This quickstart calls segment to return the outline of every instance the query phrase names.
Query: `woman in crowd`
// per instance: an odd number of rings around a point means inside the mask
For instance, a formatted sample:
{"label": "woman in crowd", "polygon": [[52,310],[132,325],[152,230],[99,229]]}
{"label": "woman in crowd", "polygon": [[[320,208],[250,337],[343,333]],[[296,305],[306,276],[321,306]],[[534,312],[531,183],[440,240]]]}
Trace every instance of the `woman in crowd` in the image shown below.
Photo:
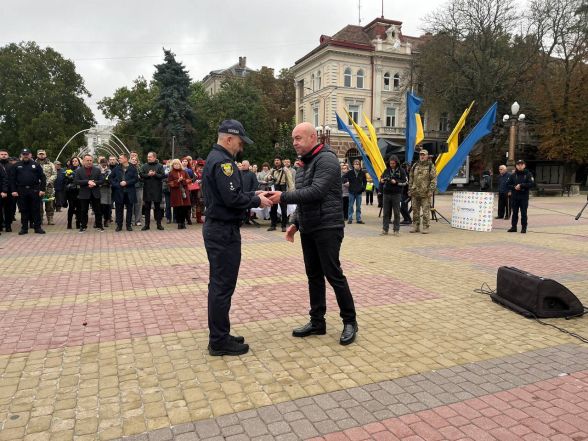
{"label": "woman in crowd", "polygon": [[343,207],[343,216],[346,220],[348,214],[349,204],[349,181],[346,176],[349,170],[347,163],[343,163],[341,166],[342,189]]}
{"label": "woman in crowd", "polygon": [[394,214],[393,227],[393,235],[398,237],[400,224],[400,207],[402,191],[407,184],[407,174],[401,166],[396,155],[391,155],[388,161],[387,167],[380,178],[380,184],[382,188],[383,198],[383,229],[380,235],[387,235],[388,233],[392,210]]}
{"label": "woman in crowd", "polygon": [[203,196],[201,185],[202,178],[205,161],[201,159],[199,159],[193,162],[195,164],[193,181],[190,188],[192,213],[192,217],[196,219],[199,224],[203,223],[202,217],[204,209]]}
{"label": "woman in crowd", "polygon": [[268,184],[267,177],[269,173],[270,169],[269,163],[265,162],[262,165],[262,169],[261,171],[257,173],[257,179],[259,183],[259,190],[266,191],[267,191],[271,188]]}
{"label": "woman in crowd", "polygon": [[[143,180],[138,179],[135,185],[136,198],[136,202],[133,207],[133,221],[136,226],[142,226],[143,206]],[[129,163],[137,169],[137,175],[141,167],[141,164],[139,160],[138,152],[131,151],[129,159]]]}
{"label": "woman in crowd", "polygon": [[168,176],[168,185],[170,192],[171,205],[174,211],[174,215],[178,225],[178,229],[186,229],[185,223],[189,221],[191,202],[188,187],[191,182],[188,172],[183,169],[183,166],[179,159],[174,159],[171,164],[171,169]]}
{"label": "woman in crowd", "polygon": [[75,171],[79,168],[81,163],[80,159],[76,157],[72,157],[69,161],[66,169],[64,179],[66,195],[66,198],[68,206],[67,218],[68,220],[67,225],[67,229],[72,229],[73,216],[75,215],[76,219],[75,221],[76,229],[80,228],[79,218],[78,197],[78,189],[74,181]]}
{"label": "woman in crowd", "polygon": [[106,227],[112,222],[112,191],[109,179],[112,170],[109,168],[107,158],[101,158],[99,162],[99,166],[103,177],[103,183],[100,188],[100,196],[101,212],[103,216],[103,226]]}

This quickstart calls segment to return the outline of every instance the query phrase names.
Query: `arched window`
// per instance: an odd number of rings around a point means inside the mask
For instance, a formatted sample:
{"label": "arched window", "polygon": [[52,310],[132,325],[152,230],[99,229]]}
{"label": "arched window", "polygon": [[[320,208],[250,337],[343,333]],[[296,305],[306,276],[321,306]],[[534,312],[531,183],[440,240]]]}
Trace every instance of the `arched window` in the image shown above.
{"label": "arched window", "polygon": [[364,71],[361,69],[357,71],[356,86],[358,88],[363,89],[364,87]]}
{"label": "arched window", "polygon": [[390,89],[390,73],[388,72],[387,71],[384,75],[384,89],[385,91],[389,91]]}
{"label": "arched window", "polygon": [[351,79],[352,77],[351,70],[349,67],[344,70],[344,87],[351,87]]}
{"label": "arched window", "polygon": [[393,86],[394,90],[399,90],[400,86],[400,77],[399,73],[395,73],[393,79]]}
{"label": "arched window", "polygon": [[321,88],[321,71],[318,71],[316,75],[316,90],[320,90]]}
{"label": "arched window", "polygon": [[313,93],[316,89],[315,88],[315,77],[314,73],[312,74],[311,75],[311,86]]}

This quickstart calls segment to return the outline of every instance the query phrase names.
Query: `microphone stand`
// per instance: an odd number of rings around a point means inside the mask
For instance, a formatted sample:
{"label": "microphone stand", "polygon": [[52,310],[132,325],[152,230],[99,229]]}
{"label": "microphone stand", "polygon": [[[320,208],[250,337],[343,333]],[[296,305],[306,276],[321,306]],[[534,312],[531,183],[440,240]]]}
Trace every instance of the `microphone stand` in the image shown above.
{"label": "microphone stand", "polygon": [[587,201],[586,203],[577,215],[576,214],[575,220],[579,220],[582,215],[583,211],[585,210],[588,205],[588,194],[587,196]]}

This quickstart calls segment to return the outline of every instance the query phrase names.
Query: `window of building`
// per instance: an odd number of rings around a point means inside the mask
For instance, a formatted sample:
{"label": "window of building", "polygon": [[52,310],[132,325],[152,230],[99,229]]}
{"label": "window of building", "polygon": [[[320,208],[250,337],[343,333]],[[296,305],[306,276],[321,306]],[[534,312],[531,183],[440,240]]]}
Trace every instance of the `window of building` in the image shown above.
{"label": "window of building", "polygon": [[392,107],[387,107],[386,110],[386,126],[389,127],[395,127],[396,125],[396,108]]}
{"label": "window of building", "polygon": [[364,87],[364,71],[361,69],[357,71],[356,86],[358,88],[363,89]]}
{"label": "window of building", "polygon": [[399,90],[400,86],[400,77],[399,73],[395,73],[393,79],[393,86],[394,90]]}
{"label": "window of building", "polygon": [[439,125],[439,131],[449,131],[449,125],[448,114],[447,112],[443,112],[440,114]]}
{"label": "window of building", "polygon": [[346,68],[344,71],[344,87],[351,87],[351,81],[352,77],[351,70],[350,68]]}
{"label": "window of building", "polygon": [[390,89],[390,73],[388,72],[387,71],[384,75],[384,89],[385,91],[389,91]]}
{"label": "window of building", "polygon": [[316,89],[315,88],[315,77],[314,72],[312,75],[311,73],[311,78],[310,83],[311,81],[311,86],[313,93]]}
{"label": "window of building", "polygon": [[[359,105],[351,105],[351,103],[348,107],[348,111],[353,121],[357,122],[359,121],[360,107]],[[351,120],[349,120],[349,124],[353,124]]]}
{"label": "window of building", "polygon": [[319,108],[317,107],[313,107],[312,110],[313,125],[316,127],[319,126]]}
{"label": "window of building", "polygon": [[316,90],[320,90],[321,88],[321,73],[322,72],[318,71],[316,77]]}

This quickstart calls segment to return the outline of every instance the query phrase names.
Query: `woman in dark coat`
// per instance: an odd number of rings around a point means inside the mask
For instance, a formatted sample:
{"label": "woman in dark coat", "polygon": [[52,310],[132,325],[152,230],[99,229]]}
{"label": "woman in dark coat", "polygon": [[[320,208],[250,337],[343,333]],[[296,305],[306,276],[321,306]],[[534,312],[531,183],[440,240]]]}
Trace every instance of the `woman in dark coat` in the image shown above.
{"label": "woman in dark coat", "polygon": [[186,229],[185,223],[189,220],[191,206],[190,193],[188,189],[189,184],[192,182],[187,172],[182,168],[182,164],[178,159],[174,159],[171,164],[171,169],[168,178],[168,185],[170,189],[170,193],[171,205],[174,210],[175,217],[178,224],[178,229]]}
{"label": "woman in dark coat", "polygon": [[78,188],[74,182],[75,172],[80,165],[80,160],[76,157],[72,157],[69,162],[65,172],[64,179],[66,198],[68,206],[67,219],[67,229],[72,229],[72,225],[74,214],[76,218],[75,224],[78,230],[80,227],[78,215],[79,214],[78,203],[79,205],[78,196]]}

